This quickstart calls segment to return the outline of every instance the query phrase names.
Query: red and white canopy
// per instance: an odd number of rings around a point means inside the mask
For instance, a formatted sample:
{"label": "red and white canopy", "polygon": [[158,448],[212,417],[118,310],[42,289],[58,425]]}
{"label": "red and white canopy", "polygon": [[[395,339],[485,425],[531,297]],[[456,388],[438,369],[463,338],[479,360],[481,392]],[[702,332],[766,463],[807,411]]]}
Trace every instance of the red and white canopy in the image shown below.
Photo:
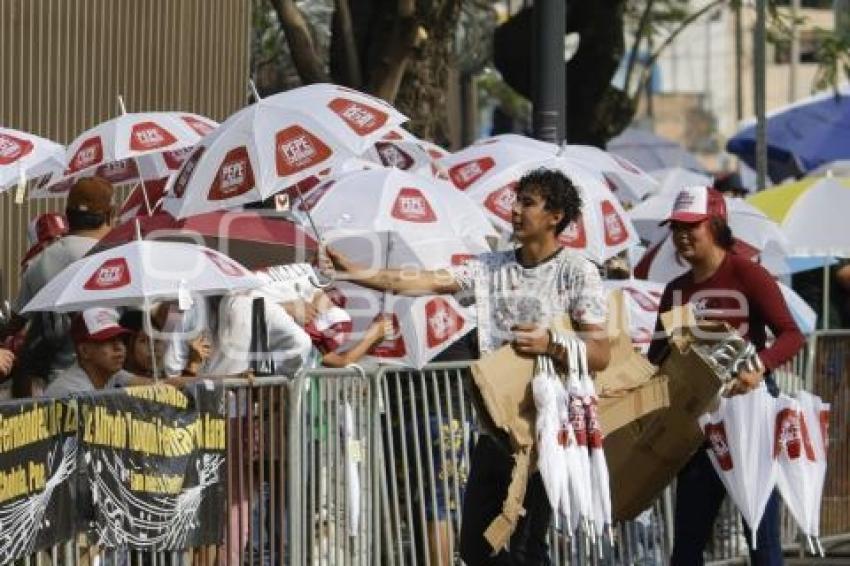
{"label": "red and white canopy", "polygon": [[0,193],[21,182],[38,177],[49,174],[63,166],[65,150],[64,146],[49,140],[24,132],[8,128],[0,128]]}

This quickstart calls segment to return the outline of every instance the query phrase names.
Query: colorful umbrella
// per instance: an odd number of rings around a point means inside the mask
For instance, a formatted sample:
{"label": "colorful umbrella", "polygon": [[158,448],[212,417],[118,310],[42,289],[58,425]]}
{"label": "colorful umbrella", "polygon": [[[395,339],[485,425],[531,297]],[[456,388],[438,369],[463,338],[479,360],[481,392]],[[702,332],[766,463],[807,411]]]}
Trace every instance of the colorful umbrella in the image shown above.
{"label": "colorful umbrella", "polygon": [[765,386],[761,385],[751,392],[729,398],[721,397],[717,411],[700,416],[699,422],[709,443],[708,455],[712,464],[733,502],[740,511],[752,531],[752,548],[756,547],[755,537],[767,503],[776,484],[777,462],[773,455],[775,423],[775,400],[768,392]]}
{"label": "colorful umbrella", "polygon": [[761,191],[747,198],[747,202],[778,223],[789,244],[788,248],[790,255],[821,257],[835,256],[844,257],[850,256],[850,239],[847,235],[847,212],[850,208],[850,179],[830,178],[811,178]]}

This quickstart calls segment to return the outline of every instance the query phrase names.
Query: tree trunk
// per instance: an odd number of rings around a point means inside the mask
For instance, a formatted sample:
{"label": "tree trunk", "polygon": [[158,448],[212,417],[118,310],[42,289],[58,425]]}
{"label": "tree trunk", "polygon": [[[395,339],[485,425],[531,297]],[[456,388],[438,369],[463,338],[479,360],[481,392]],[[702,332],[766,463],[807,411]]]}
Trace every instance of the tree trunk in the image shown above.
{"label": "tree trunk", "polygon": [[422,14],[422,25],[428,35],[427,41],[423,41],[412,53],[396,99],[396,107],[411,118],[406,127],[417,135],[443,145],[447,145],[449,140],[447,108],[447,93],[449,85],[449,73],[453,58],[453,40],[461,10],[462,0],[433,0],[426,2],[419,1],[423,4],[430,4],[431,8]]}
{"label": "tree trunk", "polygon": [[324,69],[324,65],[316,50],[309,25],[294,0],[272,0],[272,4],[277,15],[286,38],[294,64],[304,84],[308,84],[328,81],[328,76]]}

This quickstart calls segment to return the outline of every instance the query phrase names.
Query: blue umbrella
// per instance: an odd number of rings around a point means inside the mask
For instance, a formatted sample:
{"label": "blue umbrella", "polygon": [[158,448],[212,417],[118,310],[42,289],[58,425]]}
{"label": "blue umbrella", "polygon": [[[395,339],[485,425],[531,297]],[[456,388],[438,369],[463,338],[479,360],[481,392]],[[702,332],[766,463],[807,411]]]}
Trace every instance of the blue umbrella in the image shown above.
{"label": "blue umbrella", "polygon": [[[844,85],[837,94],[831,91],[819,94],[770,113],[767,118],[768,175],[776,183],[788,177],[796,177],[829,162],[850,158],[850,85]],[[727,142],[727,151],[737,155],[751,167],[755,167],[755,123],[751,122]]]}

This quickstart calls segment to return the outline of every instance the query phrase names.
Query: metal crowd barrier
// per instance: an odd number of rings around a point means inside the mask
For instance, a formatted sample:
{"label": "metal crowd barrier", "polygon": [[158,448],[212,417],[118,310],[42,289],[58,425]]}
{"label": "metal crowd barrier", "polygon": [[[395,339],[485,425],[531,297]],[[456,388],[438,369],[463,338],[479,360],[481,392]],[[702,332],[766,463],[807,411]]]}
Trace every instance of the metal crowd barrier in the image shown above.
{"label": "metal crowd barrier", "polygon": [[[228,411],[226,529],[221,546],[176,553],[94,552],[79,539],[29,556],[22,564],[252,565],[256,564],[355,565],[458,565],[461,504],[476,436],[475,413],[466,391],[468,364],[440,363],[418,371],[388,366],[369,376],[356,367],[340,370],[311,370],[292,377],[226,380]],[[850,332],[818,332],[799,357],[776,372],[781,388],[792,393],[803,386],[832,404],[829,467],[824,496],[821,529],[826,546],[847,541],[850,524]],[[673,492],[669,488],[650,509],[633,521],[614,526],[613,547],[607,540],[599,545],[552,530],[549,539],[553,564],[665,565],[672,547]],[[739,513],[726,501],[705,558],[717,564],[743,563],[747,550]],[[797,541],[797,529],[787,512],[783,518],[783,543],[790,549]]]}

